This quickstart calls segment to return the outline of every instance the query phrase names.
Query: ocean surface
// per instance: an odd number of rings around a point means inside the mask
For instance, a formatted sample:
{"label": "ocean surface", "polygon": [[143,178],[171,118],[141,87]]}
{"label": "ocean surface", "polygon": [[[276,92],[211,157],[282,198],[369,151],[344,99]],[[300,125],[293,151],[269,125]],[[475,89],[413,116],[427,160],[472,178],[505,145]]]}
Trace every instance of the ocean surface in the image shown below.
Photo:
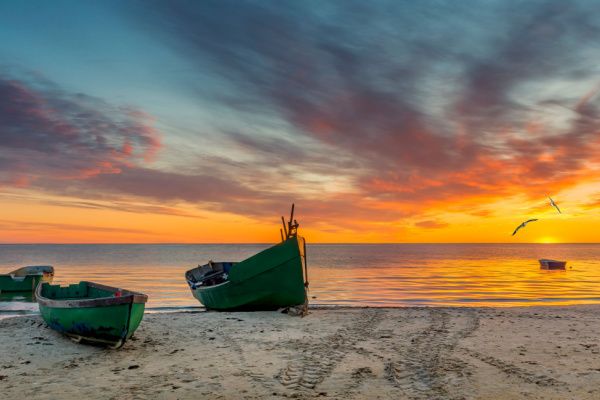
{"label": "ocean surface", "polygon": [[[312,305],[375,306],[504,306],[581,304],[600,303],[600,244],[329,244],[307,246],[310,287],[309,297]],[[146,308],[150,312],[168,311],[201,306],[192,296],[184,278],[184,271],[208,261],[238,261],[270,246],[266,244],[130,245],[0,245],[0,274],[24,265],[49,264],[55,267],[54,283],[65,284],[88,280],[146,293],[150,297]],[[0,294],[0,318],[17,314],[37,312],[37,305],[30,296]],[[540,257],[568,260],[566,271],[542,271],[537,261]]]}

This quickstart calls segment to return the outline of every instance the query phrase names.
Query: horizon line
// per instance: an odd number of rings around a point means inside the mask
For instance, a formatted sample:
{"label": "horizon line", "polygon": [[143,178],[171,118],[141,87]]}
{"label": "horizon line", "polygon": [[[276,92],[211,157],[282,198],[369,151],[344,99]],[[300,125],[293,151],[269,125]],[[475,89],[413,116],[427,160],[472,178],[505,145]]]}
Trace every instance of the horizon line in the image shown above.
{"label": "horizon line", "polygon": [[[0,242],[0,246],[33,245],[274,245],[282,242],[18,242],[14,243],[6,242]],[[536,244],[542,245],[565,244],[600,244],[600,242],[555,242],[551,243],[531,242],[308,242],[307,245],[397,245],[414,244],[421,245],[444,244],[463,244],[467,245],[478,244],[487,244],[491,245],[496,244],[511,244],[515,245]]]}

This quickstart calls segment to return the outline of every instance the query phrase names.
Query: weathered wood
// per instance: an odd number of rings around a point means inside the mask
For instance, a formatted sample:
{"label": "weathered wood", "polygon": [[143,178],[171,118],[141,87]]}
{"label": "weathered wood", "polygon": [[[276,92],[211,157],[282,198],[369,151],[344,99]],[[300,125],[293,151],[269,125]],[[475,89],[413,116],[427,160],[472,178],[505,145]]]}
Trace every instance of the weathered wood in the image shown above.
{"label": "weathered wood", "polygon": [[303,254],[304,260],[305,278],[305,287],[308,287],[309,285],[308,271],[307,264],[307,259],[306,242],[307,241],[303,240]]}
{"label": "weathered wood", "polygon": [[109,291],[113,293],[119,291],[123,294],[118,297],[105,297],[92,299],[84,298],[81,299],[59,300],[50,299],[42,296],[42,285],[38,285],[35,292],[38,303],[41,305],[54,308],[83,308],[104,306],[124,304],[142,303],[146,303],[148,298],[147,295],[140,293],[108,286],[92,282],[85,282],[90,287],[95,287],[102,290]]}
{"label": "weathered wood", "polygon": [[288,231],[287,229],[285,220],[283,216],[281,216],[281,218],[283,225],[283,229],[285,233],[285,236],[287,239],[288,235]]}
{"label": "weathered wood", "polygon": [[289,222],[288,224],[290,228],[289,231],[291,231],[291,228],[293,219],[295,204],[293,203],[291,208],[291,212]]}
{"label": "weathered wood", "polygon": [[37,299],[42,317],[49,327],[78,341],[95,342],[109,345],[114,348],[118,348],[133,335],[143,318],[147,295],[131,291],[90,282],[83,281],[66,287],[58,285],[40,284],[36,290]]}

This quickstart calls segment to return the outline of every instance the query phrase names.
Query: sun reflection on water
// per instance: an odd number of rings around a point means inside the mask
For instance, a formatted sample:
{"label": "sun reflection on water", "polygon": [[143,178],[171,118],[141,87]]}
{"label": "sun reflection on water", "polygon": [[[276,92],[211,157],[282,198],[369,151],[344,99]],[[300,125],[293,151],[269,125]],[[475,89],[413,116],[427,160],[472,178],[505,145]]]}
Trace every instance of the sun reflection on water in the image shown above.
{"label": "sun reflection on water", "polygon": [[[510,306],[523,305],[600,303],[600,245],[546,244],[492,244],[310,245],[308,252],[311,303],[319,305],[382,306]],[[49,262],[56,267],[55,283],[65,284],[85,280],[89,280],[143,292],[149,295],[148,309],[199,306],[191,294],[183,277],[186,270],[209,260],[238,261],[268,247],[264,245],[54,245],[17,246],[0,246],[0,271],[9,270],[14,266]],[[542,271],[536,260],[540,258],[568,259],[567,271]],[[19,309],[20,305],[0,298],[0,312]],[[35,303],[28,303],[29,311],[37,310]]]}

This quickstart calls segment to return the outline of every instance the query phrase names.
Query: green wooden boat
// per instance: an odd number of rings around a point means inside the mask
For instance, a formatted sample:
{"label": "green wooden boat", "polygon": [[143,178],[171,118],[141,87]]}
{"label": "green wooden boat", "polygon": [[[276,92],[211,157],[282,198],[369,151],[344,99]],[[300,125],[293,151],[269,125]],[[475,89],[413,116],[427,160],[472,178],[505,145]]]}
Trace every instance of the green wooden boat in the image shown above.
{"label": "green wooden boat", "polygon": [[54,275],[54,270],[52,266],[26,266],[13,271],[7,274],[0,274],[0,293],[13,292],[29,292],[33,293],[40,282],[51,282]]}
{"label": "green wooden boat", "polygon": [[200,301],[207,309],[220,310],[272,310],[280,308],[307,304],[307,296],[306,291],[308,285],[305,252],[305,240],[297,234],[298,223],[293,218],[293,206],[292,216],[286,226],[284,222],[285,237],[282,232],[282,242],[263,251],[241,262],[212,262],[187,271],[185,277],[194,297]]}
{"label": "green wooden boat", "polygon": [[114,348],[121,347],[133,334],[139,325],[143,317],[147,296],[143,294],[90,282],[82,282],[63,287],[59,285],[42,284],[37,287],[36,296],[42,317],[51,328],[67,335],[75,341],[86,341],[106,344]]}

